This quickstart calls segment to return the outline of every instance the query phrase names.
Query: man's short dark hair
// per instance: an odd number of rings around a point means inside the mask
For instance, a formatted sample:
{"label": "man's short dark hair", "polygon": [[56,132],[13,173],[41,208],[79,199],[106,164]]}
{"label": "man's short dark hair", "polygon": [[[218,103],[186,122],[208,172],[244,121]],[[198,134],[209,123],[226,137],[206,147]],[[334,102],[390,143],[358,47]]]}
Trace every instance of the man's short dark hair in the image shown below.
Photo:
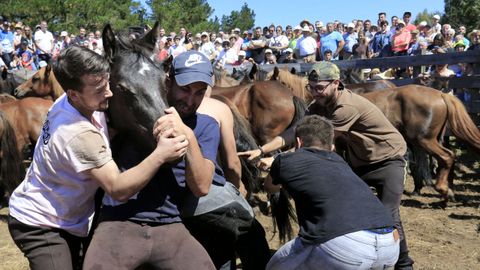
{"label": "man's short dark hair", "polygon": [[386,12],[381,12],[377,14],[379,15],[377,16],[385,15],[386,17]]}
{"label": "man's short dark hair", "polygon": [[380,26],[387,25],[388,25],[388,21],[382,21],[381,23],[380,21]]}
{"label": "man's short dark hair", "polygon": [[334,140],[334,131],[332,123],[327,119],[323,117],[316,115],[311,115],[305,117],[299,121],[295,129],[295,136],[301,139],[304,147],[318,147],[325,150],[331,150],[331,146]]}
{"label": "man's short dark hair", "polygon": [[405,11],[407,12],[404,12],[403,16],[406,17],[411,17],[411,12]]}
{"label": "man's short dark hair", "polygon": [[61,52],[57,59],[53,64],[53,71],[57,80],[65,91],[69,90],[69,89],[81,92],[84,84],[81,78],[84,75],[102,75],[110,72],[110,67],[108,61],[103,57],[89,49],[74,45],[72,45]]}
{"label": "man's short dark hair", "polygon": [[329,49],[328,49],[324,51],[324,55],[329,54],[329,53],[332,54],[332,51]]}

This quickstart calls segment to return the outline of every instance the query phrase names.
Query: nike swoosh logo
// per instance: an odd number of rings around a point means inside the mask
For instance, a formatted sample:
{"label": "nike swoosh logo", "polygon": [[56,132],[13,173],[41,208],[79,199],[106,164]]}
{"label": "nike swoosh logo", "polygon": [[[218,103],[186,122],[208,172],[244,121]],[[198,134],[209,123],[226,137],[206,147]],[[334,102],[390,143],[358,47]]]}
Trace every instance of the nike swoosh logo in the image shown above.
{"label": "nike swoosh logo", "polygon": [[204,61],[186,61],[185,64],[186,67],[190,67],[197,64],[204,63],[206,62]]}

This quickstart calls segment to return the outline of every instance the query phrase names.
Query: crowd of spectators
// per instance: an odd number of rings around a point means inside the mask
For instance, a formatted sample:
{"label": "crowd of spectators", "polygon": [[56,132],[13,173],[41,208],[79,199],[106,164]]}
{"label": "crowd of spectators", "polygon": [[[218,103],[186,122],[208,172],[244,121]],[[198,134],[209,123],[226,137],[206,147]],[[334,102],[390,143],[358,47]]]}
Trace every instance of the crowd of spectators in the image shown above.
{"label": "crowd of spectators", "polygon": [[[322,20],[314,23],[304,20],[294,27],[286,24],[285,28],[280,25],[241,30],[237,27],[228,33],[222,31],[214,32],[191,33],[182,26],[178,33],[174,32],[166,33],[165,29],[159,30],[158,59],[164,59],[170,55],[174,57],[187,50],[198,50],[207,56],[217,68],[227,65],[241,65],[249,61],[258,64],[297,63],[310,63],[318,61],[345,60],[359,58],[369,58],[440,53],[455,51],[472,50],[480,46],[480,30],[468,29],[461,24],[456,31],[448,24],[440,25],[440,15],[434,15],[431,19],[432,24],[422,21],[417,25],[411,24],[411,12],[405,12],[402,18],[393,15],[389,21],[385,12],[379,12],[376,24],[369,20],[356,19],[346,23],[336,21],[323,24]],[[100,30],[88,33],[84,27],[80,27],[78,33],[69,35],[66,31],[52,33],[47,30],[47,21],[43,21],[33,29],[19,21],[15,23],[3,20],[0,35],[0,54],[5,66],[12,70],[21,67],[34,70],[56,57],[60,51],[72,44],[87,47],[102,55],[103,49]],[[372,75],[387,77],[388,71],[373,70]],[[462,73],[462,65],[455,65],[454,74]],[[131,34],[132,39],[137,35]]]}
{"label": "crowd of spectators", "polygon": [[51,33],[48,29],[48,22],[42,21],[33,29],[29,26],[24,24],[20,21],[16,22],[12,22],[7,19],[3,18],[0,27],[0,68],[5,67],[11,70],[21,69],[36,70],[48,64],[51,60],[56,58],[60,51],[73,44],[86,47],[100,54],[103,54],[102,40],[100,31],[91,32],[87,34],[85,27],[80,27],[77,35],[71,34],[65,31]]}

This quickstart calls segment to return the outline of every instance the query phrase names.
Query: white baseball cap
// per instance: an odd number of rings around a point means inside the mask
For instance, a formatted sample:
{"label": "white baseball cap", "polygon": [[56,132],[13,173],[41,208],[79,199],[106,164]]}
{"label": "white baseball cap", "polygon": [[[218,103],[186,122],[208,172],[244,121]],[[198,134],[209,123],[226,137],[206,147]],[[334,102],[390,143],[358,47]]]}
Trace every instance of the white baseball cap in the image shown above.
{"label": "white baseball cap", "polygon": [[302,32],[311,32],[310,28],[309,28],[308,24],[306,25],[302,28]]}
{"label": "white baseball cap", "polygon": [[347,28],[355,28],[355,24],[353,22],[349,22],[351,23],[348,23]]}
{"label": "white baseball cap", "polygon": [[288,52],[293,53],[293,50],[291,48],[287,48],[285,51],[285,53]]}
{"label": "white baseball cap", "polygon": [[439,20],[440,20],[440,16],[437,14],[436,13],[433,17],[434,19]]}
{"label": "white baseball cap", "polygon": [[266,49],[265,51],[265,55],[267,53],[273,53],[271,49]]}
{"label": "white baseball cap", "polygon": [[238,56],[244,56],[245,57],[246,56],[246,52],[242,50],[241,49],[238,53]]}
{"label": "white baseball cap", "polygon": [[298,25],[293,28],[294,32],[296,30],[302,30],[302,27],[299,25]]}

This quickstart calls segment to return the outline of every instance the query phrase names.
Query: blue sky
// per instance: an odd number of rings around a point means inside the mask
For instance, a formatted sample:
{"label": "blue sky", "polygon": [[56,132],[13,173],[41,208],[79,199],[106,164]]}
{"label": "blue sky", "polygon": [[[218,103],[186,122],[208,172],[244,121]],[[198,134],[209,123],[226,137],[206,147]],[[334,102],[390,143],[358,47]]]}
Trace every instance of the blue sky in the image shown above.
{"label": "blue sky", "polygon": [[[325,23],[336,19],[345,22],[349,22],[353,19],[370,19],[375,25],[379,11],[385,11],[389,20],[392,15],[402,16],[404,11],[410,11],[412,14],[412,22],[415,18],[415,15],[426,9],[430,12],[438,11],[443,13],[444,9],[444,0],[413,0],[391,1],[347,0],[334,1],[316,0],[289,0],[244,0],[240,1],[230,0],[208,0],[209,5],[215,10],[213,16],[218,16],[220,20],[223,15],[230,15],[231,11],[241,9],[243,3],[247,3],[248,7],[254,10],[255,14],[255,26],[266,26],[272,23],[284,26],[288,24],[294,26],[302,20],[306,18],[313,23],[318,19]],[[139,1],[144,2],[144,0]]]}

